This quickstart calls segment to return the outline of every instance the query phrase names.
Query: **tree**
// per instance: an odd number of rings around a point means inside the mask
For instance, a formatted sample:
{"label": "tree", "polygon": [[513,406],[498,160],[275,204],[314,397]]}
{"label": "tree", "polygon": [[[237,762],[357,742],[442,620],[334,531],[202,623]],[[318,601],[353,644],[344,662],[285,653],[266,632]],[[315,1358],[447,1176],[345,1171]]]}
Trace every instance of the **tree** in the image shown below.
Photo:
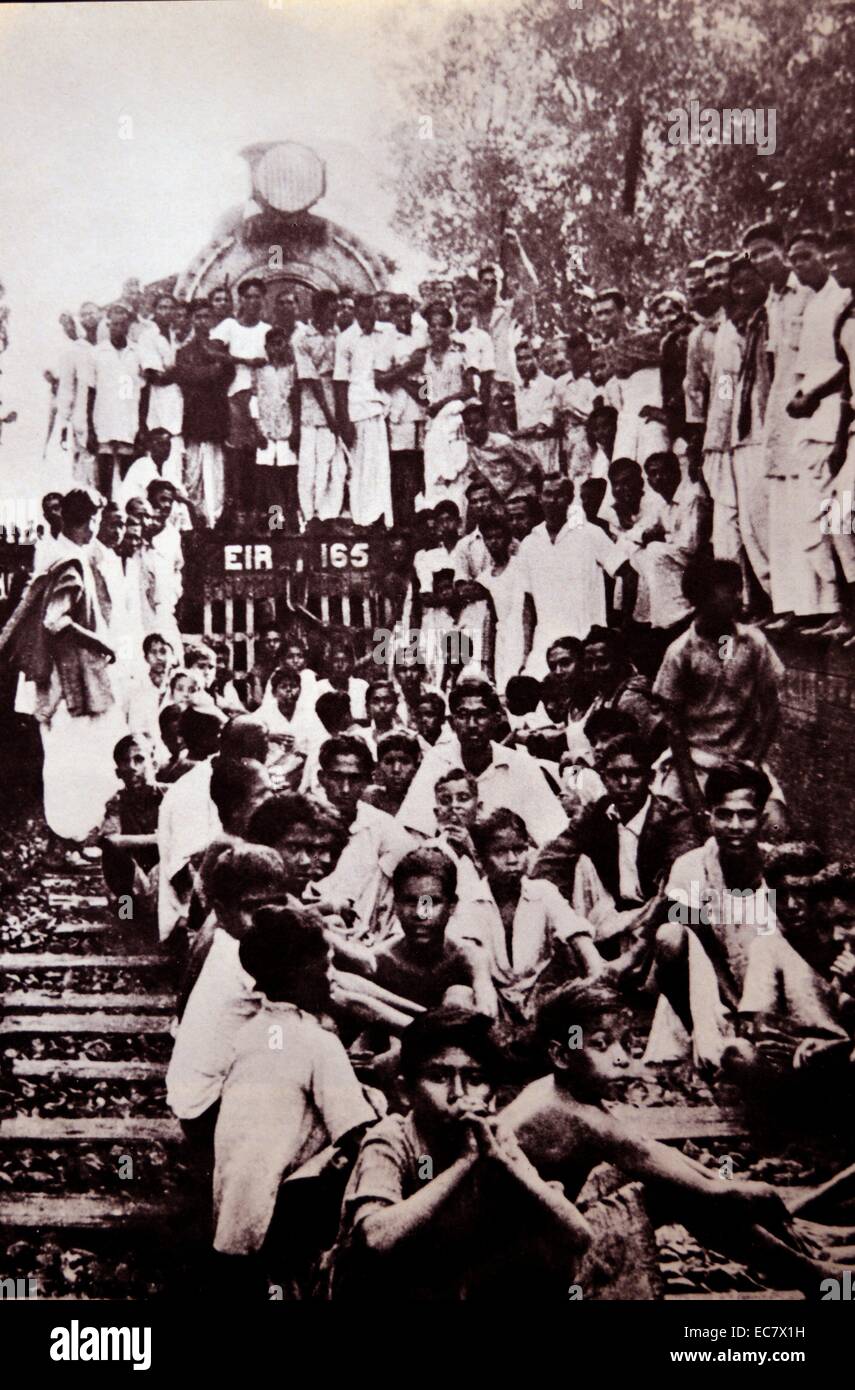
{"label": "tree", "polygon": [[[732,0],[711,10],[694,0],[602,0],[578,10],[566,0],[518,0],[510,7],[455,8],[433,42],[418,42],[415,62],[400,68],[401,93],[414,117],[400,121],[392,137],[399,230],[451,265],[471,264],[500,251],[505,230],[514,227],[538,273],[541,326],[585,313],[587,287],[617,280],[640,305],[652,288],[680,280],[687,260],[734,239],[735,230],[769,213],[785,217],[827,216],[845,206],[852,182],[855,31],[852,6],[826,0],[808,14],[792,0]],[[755,145],[689,145],[668,143],[673,114],[695,100],[709,108],[775,109],[776,152],[760,156]]]}

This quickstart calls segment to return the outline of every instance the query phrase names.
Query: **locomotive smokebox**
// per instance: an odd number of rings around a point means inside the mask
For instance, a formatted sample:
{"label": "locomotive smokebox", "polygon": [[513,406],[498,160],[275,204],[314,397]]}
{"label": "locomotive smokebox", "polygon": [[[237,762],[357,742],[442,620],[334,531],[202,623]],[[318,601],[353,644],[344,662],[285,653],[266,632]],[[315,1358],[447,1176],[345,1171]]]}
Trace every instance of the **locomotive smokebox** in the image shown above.
{"label": "locomotive smokebox", "polygon": [[311,210],[326,192],[326,172],[323,160],[306,145],[288,141],[256,143],[240,151],[249,168],[251,188],[247,202],[230,210],[220,219],[213,237],[175,282],[175,294],[184,299],[206,296],[223,284],[233,292],[249,276],[262,278],[271,297],[286,289],[295,295],[299,318],[308,318],[313,290],[324,289],[338,291],[346,287],[356,292],[371,292],[385,286],[392,263],[349,231]]}

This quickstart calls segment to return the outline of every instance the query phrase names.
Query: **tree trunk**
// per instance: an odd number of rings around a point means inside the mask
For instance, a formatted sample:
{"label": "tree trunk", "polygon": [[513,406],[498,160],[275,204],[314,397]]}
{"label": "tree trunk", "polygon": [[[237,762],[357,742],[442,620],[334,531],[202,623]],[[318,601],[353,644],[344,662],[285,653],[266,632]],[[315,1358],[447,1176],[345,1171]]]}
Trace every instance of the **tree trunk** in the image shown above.
{"label": "tree trunk", "polygon": [[622,208],[624,216],[634,216],[637,192],[642,169],[643,131],[643,116],[640,103],[636,101],[631,108],[629,133],[624,164],[624,176]]}

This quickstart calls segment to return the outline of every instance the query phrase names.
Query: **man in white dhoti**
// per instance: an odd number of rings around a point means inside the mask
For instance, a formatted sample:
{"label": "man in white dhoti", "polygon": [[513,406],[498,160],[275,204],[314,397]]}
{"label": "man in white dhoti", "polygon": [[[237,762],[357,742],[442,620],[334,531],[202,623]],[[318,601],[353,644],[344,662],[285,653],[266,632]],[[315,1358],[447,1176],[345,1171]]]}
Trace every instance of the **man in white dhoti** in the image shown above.
{"label": "man in white dhoti", "polygon": [[87,404],[89,387],[92,376],[92,353],[96,342],[101,315],[99,307],[89,301],[81,305],[79,312],[80,332],[75,340],[68,344],[60,362],[55,429],[61,447],[66,450],[71,459],[71,474],[76,484],[83,486],[96,486],[96,466],[95,459],[89,449]]}
{"label": "man in white dhoti", "polygon": [[388,333],[376,323],[373,296],[359,295],[356,299],[356,322],[337,339],[333,378],[339,431],[349,451],[348,485],[350,512],[355,525],[370,526],[382,518],[387,527],[392,525],[391,472],[386,418],[389,407],[389,395],[376,384],[375,371],[386,366],[388,359]]}
{"label": "man in white dhoti", "polygon": [[386,359],[382,370],[375,372],[375,382],[390,392],[389,434],[393,507],[396,525],[409,527],[413,524],[416,497],[422,492],[424,484],[423,448],[425,424],[425,395],[421,375],[427,344],[426,331],[413,323],[411,300],[407,295],[396,295],[391,302],[394,332],[387,336]]}
{"label": "man in white dhoti", "polygon": [[514,436],[531,454],[546,475],[558,473],[559,469],[559,430],[557,422],[556,382],[541,369],[536,351],[528,339],[523,339],[517,345],[515,353],[517,376],[515,391],[517,429]]}
{"label": "man in white dhoti", "polygon": [[516,555],[511,552],[515,544],[506,515],[501,508],[491,508],[480,523],[483,542],[488,555],[488,561],[476,580],[489,594],[491,603],[490,645],[491,649],[489,664],[494,683],[500,694],[504,694],[509,679],[518,673],[523,662],[523,631],[522,614],[523,594]]}
{"label": "man in white dhoti", "polygon": [[435,506],[443,499],[453,500],[462,514],[465,507],[465,494],[470,475],[469,454],[463,423],[463,402],[475,394],[475,369],[468,364],[466,349],[451,340],[452,315],[444,305],[432,304],[425,311],[430,343],[424,366],[425,391],[428,404],[424,454],[424,506]]}
{"label": "man in white dhoti", "polygon": [[767,476],[764,419],[770,384],[770,363],[767,345],[766,283],[748,260],[744,258],[731,265],[732,316],[738,329],[744,332],[744,344],[732,420],[733,475],[736,493],[737,522],[742,550],[743,570],[751,606],[759,612],[768,610],[769,576],[769,480]]}
{"label": "man in white dhoti", "polygon": [[728,1039],[734,1035],[734,1016],[738,1011],[745,981],[749,946],[756,935],[779,931],[774,912],[774,895],[768,894],[758,842],[770,784],[765,773],[749,764],[740,763],[711,771],[705,792],[713,835],[700,847],[680,856],[672,866],[665,893],[672,902],[668,921],[657,930],[655,949],[655,979],[662,993],[645,1054],[645,1061],[671,1060],[691,1037],[695,1062],[717,1066]]}
{"label": "man in white dhoti", "polygon": [[180,487],[182,483],[183,439],[183,394],[175,376],[176,345],[170,337],[176,306],[175,297],[168,293],[161,293],[156,298],[151,329],[142,335],[138,345],[141,367],[146,385],[143,389],[147,400],[146,428],[166,430],[170,440],[170,451],[165,467],[164,475]]}
{"label": "man in white dhoti", "polygon": [[560,372],[555,381],[555,398],[556,416],[561,437],[564,469],[576,483],[592,475],[593,450],[587,436],[587,426],[598,392],[590,376],[591,344],[587,334],[578,329],[574,329],[561,340],[563,350],[569,363],[569,370]]}
{"label": "man in white dhoti", "polygon": [[632,557],[632,566],[645,578],[649,601],[650,622],[654,628],[664,629],[674,627],[689,617],[693,609],[683,593],[682,580],[690,560],[709,538],[709,500],[699,484],[681,476],[680,460],[672,453],[658,453],[650,456],[645,466],[648,483],[660,502],[656,522],[641,535],[642,547]]}
{"label": "man in white dhoti", "polygon": [[90,454],[97,455],[97,474],[101,493],[109,499],[129,468],[137,438],[144,425],[142,414],[145,403],[142,397],[142,380],[138,347],[132,343],[129,335],[130,317],[128,309],[122,304],[114,304],[109,308],[107,337],[93,347],[87,363],[89,371],[87,397],[87,442]]}
{"label": "man in white dhoti", "polygon": [[793,612],[815,630],[818,617],[833,615],[817,633],[838,638],[853,636],[851,625],[840,617],[832,538],[825,524],[826,499],[830,496],[832,478],[829,465],[838,430],[842,404],[841,388],[819,395],[826,383],[840,373],[833,331],[841,314],[851,301],[851,291],[840,286],[828,272],[824,254],[825,239],[820,232],[799,230],[790,240],[789,256],[798,278],[815,292],[805,308],[796,364],[796,392],[787,405],[787,412],[794,421],[794,457],[801,488],[800,501],[790,517]]}
{"label": "man in white dhoti", "polygon": [[[850,299],[839,315],[833,333],[835,350],[840,368],[826,385],[817,389],[817,394],[841,389],[841,405],[837,437],[829,459],[830,494],[826,501],[825,526],[832,539],[844,583],[842,595],[846,611],[846,625],[854,630],[853,613],[855,606],[855,536],[853,532],[853,497],[855,493],[855,422],[851,403],[855,395],[855,302],[852,297],[855,286],[855,237],[851,229],[843,229],[830,238],[827,250],[828,266],[838,283],[850,293]],[[855,644],[854,635],[843,644],[848,647]]]}
{"label": "man in white dhoti", "polygon": [[118,786],[111,751],[124,730],[109,667],[116,656],[109,640],[92,565],[91,549],[103,500],[86,489],[73,489],[62,501],[62,532],[56,543],[56,557],[48,569],[34,579],[0,637],[0,647],[36,686],[35,716],[41,727],[44,755],[43,778],[45,819],[57,841],[56,856],[69,855],[101,824],[107,802]]}
{"label": "man in white dhoti", "polygon": [[658,332],[630,332],[604,349],[613,374],[606,384],[605,399],[618,410],[618,417],[613,456],[631,458],[643,464],[651,453],[667,450],[670,446],[668,430],[662,422],[663,400],[659,360],[660,353]]}
{"label": "man in white dhoti", "polygon": [[766,349],[771,361],[772,375],[764,417],[763,436],[765,475],[768,480],[768,533],[769,585],[773,609],[783,627],[805,601],[794,551],[804,553],[804,547],[793,537],[793,518],[803,502],[803,486],[800,474],[801,454],[797,451],[794,424],[786,408],[796,389],[797,359],[803,318],[807,304],[814,296],[814,289],[798,280],[785,258],[783,230],[773,222],[750,227],[743,237],[743,244],[756,271],[769,289],[766,301],[767,334]]}
{"label": "man in white dhoti", "polygon": [[737,385],[742,359],[743,337],[732,315],[731,276],[732,255],[728,252],[713,252],[705,261],[704,277],[711,302],[718,304],[720,317],[712,333],[709,373],[709,392],[705,408],[690,372],[695,370],[693,358],[687,358],[687,374],[684,384],[687,400],[687,419],[703,418],[702,409],[706,412],[702,443],[702,469],[705,482],[713,503],[712,542],[715,559],[738,560],[740,551],[736,490],[734,475],[732,437]]}
{"label": "man in white dhoti", "polygon": [[336,346],[335,322],[338,300],[333,291],[318,290],[313,297],[310,323],[298,325],[293,335],[291,344],[300,392],[300,440],[298,470],[298,491],[301,515],[305,524],[316,516],[322,520],[334,518],[341,514],[347,470],[347,457],[336,420],[333,381]]}
{"label": "man in white dhoti", "polygon": [[126,526],[125,519],[118,505],[114,502],[106,504],[101,514],[98,532],[90,547],[90,559],[95,579],[99,605],[106,631],[106,639],[113,649],[116,658],[110,673],[115,695],[124,720],[128,714],[130,685],[140,657],[139,630],[130,630],[128,621],[129,607],[128,585],[122,555]]}

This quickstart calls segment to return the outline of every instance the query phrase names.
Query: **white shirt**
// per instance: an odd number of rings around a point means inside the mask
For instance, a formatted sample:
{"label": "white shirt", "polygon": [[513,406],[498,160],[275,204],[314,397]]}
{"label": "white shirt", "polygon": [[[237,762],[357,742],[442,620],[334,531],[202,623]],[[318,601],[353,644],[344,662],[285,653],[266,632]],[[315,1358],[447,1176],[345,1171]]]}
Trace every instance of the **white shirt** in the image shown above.
{"label": "white shirt", "polygon": [[796,383],[797,359],[804,313],[816,292],[799,282],[794,272],[790,272],[782,290],[771,288],[766,303],[768,322],[767,350],[774,360],[774,369],[763,422],[763,440],[767,476],[783,476],[797,471],[791,458],[795,422],[786,412],[786,406],[794,393]]}
{"label": "white shirt", "polygon": [[118,350],[109,339],[97,344],[92,350],[88,360],[90,374],[88,385],[94,387],[96,392],[93,416],[93,422],[96,435],[100,444],[112,441],[132,444],[138,431],[139,401],[143,383],[140,373],[140,360],[137,348],[128,342],[124,348]]}
{"label": "white shirt", "polygon": [[170,880],[198,852],[205,849],[222,830],[219,816],[210,796],[211,760],[207,759],[195,765],[167,790],[161,803],[158,820],[157,839],[159,853],[158,910],[160,939],[165,941],[186,909]]}
{"label": "white shirt", "polygon": [[572,909],[555,885],[548,880],[523,878],[511,932],[511,948],[509,953],[505,928],[491,889],[485,881],[476,899],[467,903],[465,919],[457,931],[458,940],[472,939],[487,950],[492,978],[500,984],[530,987],[538,975],[553,957],[557,945],[565,943],[577,935],[594,935],[590,923]]}
{"label": "white shirt", "polygon": [[514,306],[511,300],[497,299],[490,312],[489,320],[485,322],[484,310],[479,310],[479,319],[489,334],[494,348],[497,381],[512,382],[514,375],[513,349],[521,334],[521,330],[513,318]]}
{"label": "white shirt", "polygon": [[458,395],[464,389],[464,378],[468,365],[465,350],[452,339],[447,350],[438,359],[431,348],[427,353],[424,372],[427,397],[430,404],[434,404],[448,397]]}
{"label": "white shirt", "polygon": [[[348,680],[347,694],[350,702],[351,714],[354,720],[364,720],[366,716],[366,698],[368,687],[368,682],[358,677],[351,676]],[[329,680],[325,678],[316,681],[314,689],[314,697],[315,707],[321,695],[335,689]]]}
{"label": "white shirt", "polygon": [[183,567],[183,553],[180,531],[171,518],[159,531],[150,536],[149,543],[150,549],[161,559],[172,574],[180,592]]}
{"label": "white shirt", "polygon": [[704,452],[718,452],[730,450],[734,425],[738,418],[737,403],[744,342],[742,336],[731,319],[724,317],[716,331],[713,342],[709,397],[703,445]]}
{"label": "white shirt", "polygon": [[369,937],[376,941],[387,938],[394,913],[391,891],[391,875],[400,859],[417,844],[398,819],[360,800],[354,821],[349,829],[349,839],[333,871],[316,885],[319,898],[336,906],[351,905],[358,920],[357,934],[360,938]]}
{"label": "white shirt", "polygon": [[[181,387],[176,383],[162,385],[151,385],[150,390],[147,424],[149,429],[160,428],[166,429],[172,436],[180,435],[183,423],[183,395]],[[174,367],[176,350],[172,342],[154,325],[152,331],[142,335],[137,345],[142,370],[166,371]]]}
{"label": "white shirt", "polygon": [[389,407],[389,396],[375,384],[375,369],[382,369],[389,361],[389,334],[383,329],[376,326],[371,334],[364,334],[358,323],[354,323],[336,339],[334,381],[348,381],[348,414],[353,423],[386,415]]}
{"label": "white shirt", "polygon": [[606,625],[605,573],[613,577],[625,560],[624,553],[601,528],[588,522],[582,513],[573,510],[553,543],[549,536],[545,522],[538,525],[522,542],[518,553],[521,583],[534,602],[537,623],[531,655],[544,674],[546,649],[560,636],[568,635],[584,639],[593,625]]}
{"label": "white shirt", "polygon": [[456,329],[452,335],[452,341],[462,344],[466,360],[466,366],[475,369],[479,374],[495,372],[495,353],[492,339],[488,333],[473,323],[467,330]]}
{"label": "white shirt", "polygon": [[554,380],[555,405],[558,410],[571,415],[571,424],[582,425],[586,422],[593,408],[594,401],[599,392],[588,375],[576,379],[571,371]]}
{"label": "white shirt", "polygon": [[367,1101],[341,1041],[314,1017],[289,1004],[265,1001],[262,1010],[238,1032],[216,1127],[214,1184],[215,1250],[230,1254],[248,1254],[261,1249],[273,1215],[281,1181],[329,1145],[357,1127],[373,1123],[378,1117]]}
{"label": "white shirt", "polygon": [[667,451],[670,447],[667,429],[657,422],[641,419],[641,413],[646,405],[662,408],[661,376],[658,367],[646,367],[633,372],[630,376],[618,379],[616,395],[620,402],[613,456],[632,458],[643,465],[652,452]]}
{"label": "white shirt", "polygon": [[[821,385],[835,375],[840,365],[836,355],[833,335],[836,322],[851,297],[851,291],[842,287],[830,275],[825,284],[805,305],[796,364],[796,388],[806,393]],[[841,394],[838,390],[825,397],[810,417],[793,422],[797,439],[834,443],[840,416]]]}
{"label": "white shirt", "polygon": [[518,379],[515,390],[518,429],[526,429],[541,424],[554,428],[556,403],[555,380],[543,372],[539,370],[529,382]]}
{"label": "white shirt", "polygon": [[45,570],[65,553],[60,543],[63,539],[62,535],[55,537],[51,534],[50,529],[46,529],[44,534],[35,543],[32,575],[39,574]]}
{"label": "white shirt", "polygon": [[637,864],[639,839],[651,805],[651,799],[649,795],[641,808],[627,823],[618,821],[619,889],[621,898],[627,901],[641,903],[645,898],[640,884]]}
{"label": "white shirt", "polygon": [[[121,557],[113,550],[106,546],[97,537],[92,541],[89,553],[92,567],[97,573],[103,584],[105,599],[100,605],[108,630],[108,639],[113,646],[121,663],[139,654],[128,649],[134,645],[129,633],[128,626],[127,585]],[[125,668],[121,665],[113,668],[115,677]]]}
{"label": "white shirt", "polygon": [[127,509],[128,502],[133,499],[147,500],[147,489],[150,482],[157,480],[166,480],[165,474],[161,472],[148,454],[132,462],[125,476],[119,483],[115,491],[114,500],[123,511]]}
{"label": "white shirt", "polygon": [[[655,628],[667,628],[678,622],[692,610],[682,591],[682,580],[687,564],[699,548],[701,520],[704,514],[705,493],[701,486],[685,478],[680,482],[670,503],[658,497],[658,519],[664,527],[664,540],[653,542],[631,554],[630,564],[645,579],[650,621]],[[619,540],[630,551],[633,543]]]}
{"label": "white shirt", "polygon": [[523,659],[522,589],[519,580],[518,555],[512,554],[502,572],[496,572],[491,561],[478,576],[478,580],[489,592],[493,601],[496,627],[494,638],[493,663],[494,682],[500,693],[504,693],[508,680],[519,672]]}
{"label": "white shirt", "polygon": [[[492,760],[477,778],[481,813],[484,817],[500,807],[512,809],[521,815],[533,840],[540,845],[556,837],[566,828],[567,818],[557,798],[550,788],[539,765],[525,750],[509,748],[500,744],[491,744]],[[435,813],[435,783],[443,773],[463,765],[458,738],[452,734],[448,741],[434,745],[426,754],[412,781],[396,818],[402,824],[429,838],[437,833]]]}
{"label": "white shirt", "polygon": [[[272,325],[263,321],[251,326],[241,324],[236,318],[231,317],[222,321],[211,331],[210,336],[226,343],[231,356],[249,359],[266,359],[266,335]],[[244,365],[238,365],[228,391],[229,396],[251,389],[253,382],[252,370]]]}
{"label": "white shirt", "polygon": [[466,577],[458,567],[458,549],[460,542],[458,541],[450,552],[442,545],[418,551],[414,558],[414,569],[422,592],[431,592],[435,574],[442,570],[454,570],[456,580]]}
{"label": "white shirt", "polygon": [[239,1028],[258,1011],[263,999],[239,962],[239,942],[220,927],[215,927],[210,949],[189,998],[176,1035],[174,1048],[166,1076],[167,1103],[179,1119],[191,1119],[199,1116],[219,1099],[225,1077],[233,1057],[234,1040]]}
{"label": "white shirt", "polygon": [[[465,579],[476,580],[485,568],[490,565],[490,557],[479,528],[475,527],[458,541],[452,553],[453,565],[456,577]],[[512,545],[512,552],[516,547]]]}
{"label": "white shirt", "polygon": [[[324,396],[330,411],[334,412],[332,380],[335,357],[336,336],[334,331],[322,336],[313,323],[301,325],[296,329],[291,342],[297,381],[316,381],[321,382]],[[301,391],[301,427],[327,428],[326,419],[319,403],[310,391]]]}
{"label": "white shirt", "polygon": [[[426,414],[424,403],[414,397],[401,385],[396,385],[389,394],[389,415],[390,447],[394,450],[414,449],[421,446],[416,427],[424,422]],[[382,369],[388,369],[399,366],[410,358],[415,351],[427,345],[426,335],[414,325],[410,335],[396,331],[386,343],[386,357],[382,364]],[[376,366],[381,367],[379,360]]]}

